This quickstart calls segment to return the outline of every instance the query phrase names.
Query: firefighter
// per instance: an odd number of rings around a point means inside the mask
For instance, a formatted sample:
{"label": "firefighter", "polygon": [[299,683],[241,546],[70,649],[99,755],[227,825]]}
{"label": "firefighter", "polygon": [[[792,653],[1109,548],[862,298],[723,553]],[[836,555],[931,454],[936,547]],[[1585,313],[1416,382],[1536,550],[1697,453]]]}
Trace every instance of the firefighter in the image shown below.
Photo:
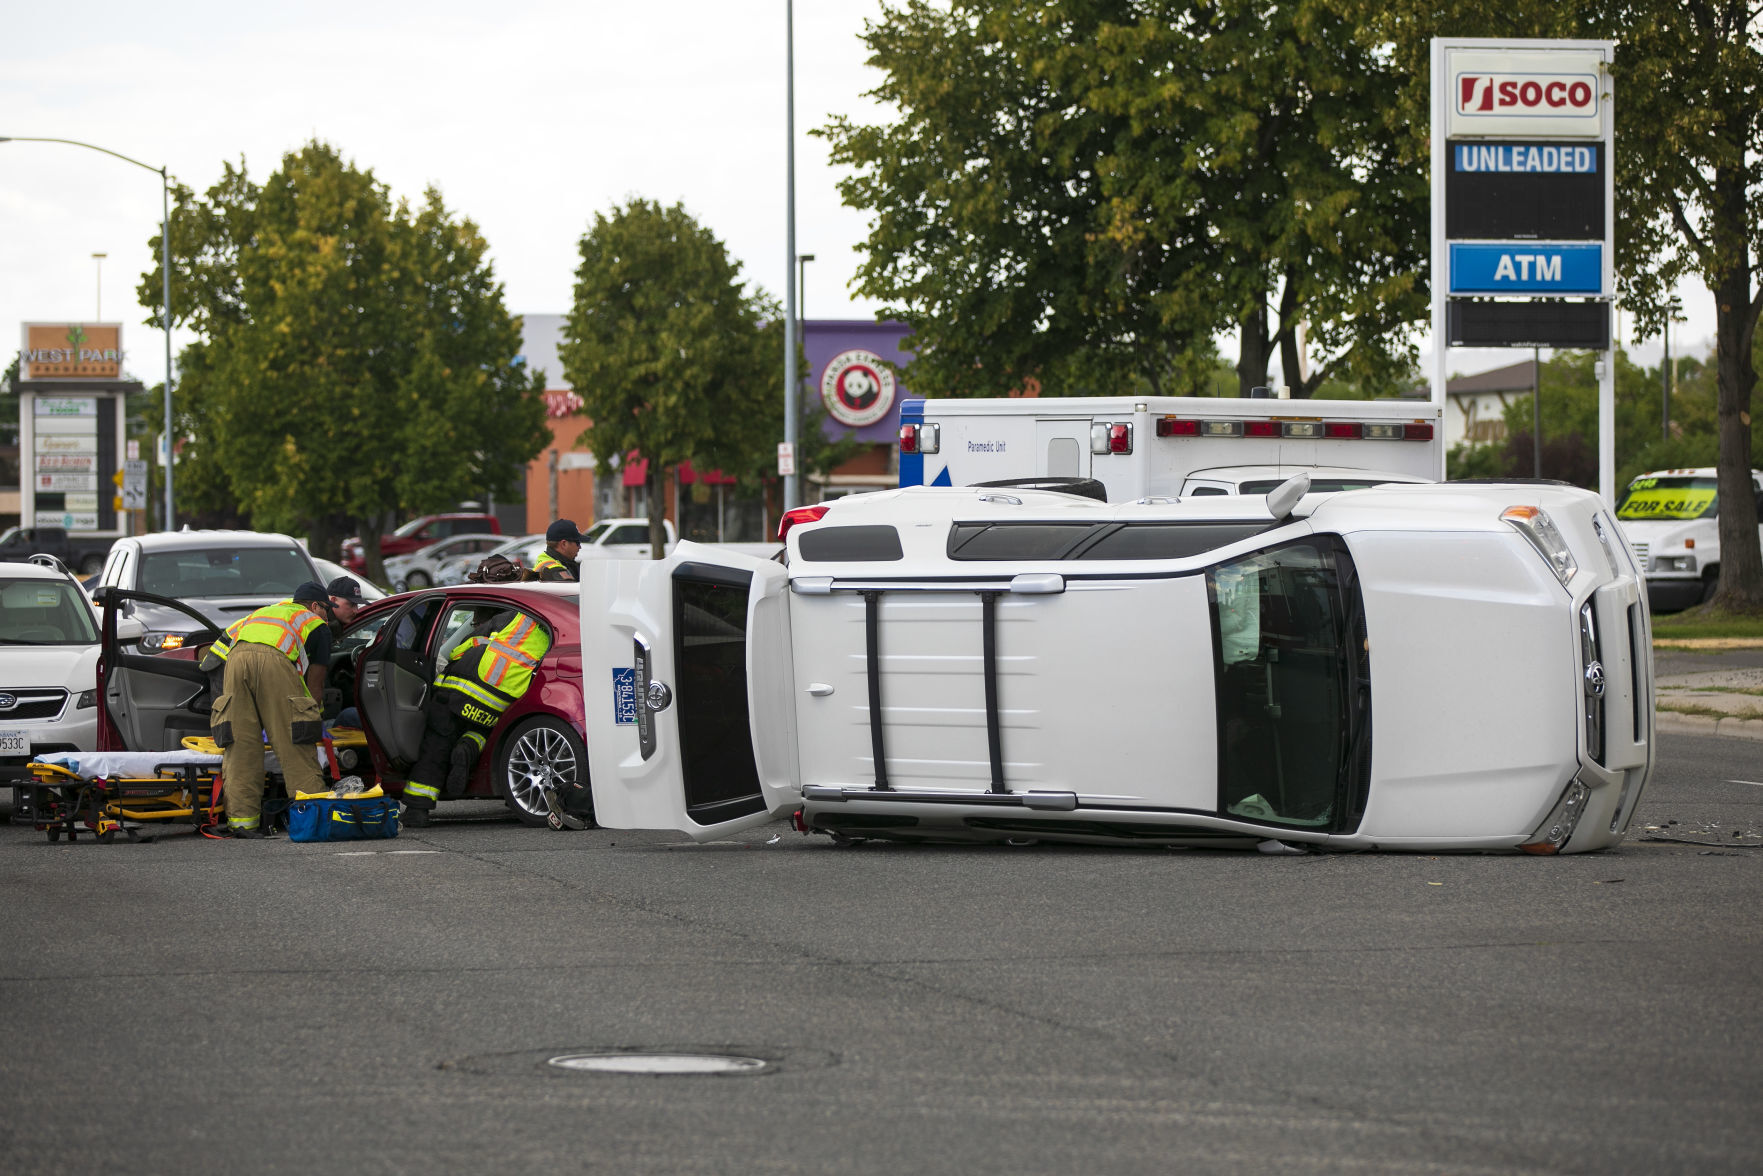
{"label": "firefighter", "polygon": [[424,706],[425,728],[416,763],[403,789],[405,826],[426,827],[435,804],[445,795],[450,798],[463,792],[491,731],[507,706],[524,695],[541,658],[550,647],[551,637],[544,627],[528,615],[515,612],[497,615],[493,632],[475,632],[449,650],[449,660]]}
{"label": "firefighter", "polygon": [[550,524],[546,532],[547,546],[535,560],[533,569],[540,581],[579,581],[579,565],[576,558],[585,539],[572,520],[560,519]]}
{"label": "firefighter", "polygon": [[232,644],[216,641],[217,654],[225,663],[225,689],[212,706],[212,731],[223,752],[222,772],[229,834],[243,838],[265,837],[261,816],[265,780],[263,734],[279,759],[287,794],[324,791],[316,747],[322,736],[321,699],[331,646],[330,601],[325,586],[311,582],[301,584],[289,600],[258,609],[228,631]]}

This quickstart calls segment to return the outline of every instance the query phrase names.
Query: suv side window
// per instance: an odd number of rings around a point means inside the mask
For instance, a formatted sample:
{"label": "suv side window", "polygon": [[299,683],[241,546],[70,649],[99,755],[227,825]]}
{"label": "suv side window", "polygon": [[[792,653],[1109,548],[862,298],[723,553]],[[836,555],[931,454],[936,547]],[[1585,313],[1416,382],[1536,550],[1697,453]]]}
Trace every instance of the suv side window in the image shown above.
{"label": "suv side window", "polygon": [[626,525],[617,528],[606,540],[604,545],[625,544],[650,544],[648,526]]}

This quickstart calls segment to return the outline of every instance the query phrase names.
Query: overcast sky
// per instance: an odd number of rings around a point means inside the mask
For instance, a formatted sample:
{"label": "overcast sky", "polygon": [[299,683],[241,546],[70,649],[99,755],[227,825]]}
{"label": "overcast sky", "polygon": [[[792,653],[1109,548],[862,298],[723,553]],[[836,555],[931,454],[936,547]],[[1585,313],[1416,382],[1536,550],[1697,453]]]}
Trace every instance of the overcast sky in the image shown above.
{"label": "overcast sky", "polygon": [[[243,159],[254,179],[267,177],[284,153],[315,137],[335,145],[404,197],[435,184],[451,208],[479,223],[515,313],[562,313],[568,309],[579,238],[596,213],[634,196],[682,203],[744,263],[744,276],[782,298],[785,266],[784,0],[658,0],[637,4],[590,0],[537,0],[246,4],[208,0],[167,0],[155,5],[94,0],[71,10],[43,4],[9,6],[0,47],[0,135],[83,139],[159,167],[201,192],[217,179],[224,161]],[[94,319],[123,320],[130,370],[151,385],[163,377],[163,342],[135,295],[160,218],[159,177],[91,151],[54,144],[0,143],[0,330],[15,341],[20,322]],[[878,122],[887,113],[862,95],[877,83],[858,37],[881,0],[803,0],[795,6],[797,250],[811,254],[804,295],[806,316],[872,318],[878,306],[849,290],[867,221],[840,203],[823,142],[805,134],[835,113]],[[1686,291],[1689,342],[1713,337],[1712,300],[1699,286]],[[1473,372],[1522,358],[1513,352],[1455,352],[1451,369]],[[1658,357],[1657,341],[1635,357]]]}

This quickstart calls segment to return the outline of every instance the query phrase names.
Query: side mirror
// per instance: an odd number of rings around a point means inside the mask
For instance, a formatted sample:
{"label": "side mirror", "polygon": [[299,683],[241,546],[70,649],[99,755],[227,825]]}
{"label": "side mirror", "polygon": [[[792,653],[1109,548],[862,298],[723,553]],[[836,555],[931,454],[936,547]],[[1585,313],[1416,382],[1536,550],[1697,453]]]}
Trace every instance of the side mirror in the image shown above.
{"label": "side mirror", "polygon": [[107,602],[110,596],[112,589],[108,584],[94,589],[90,592],[90,597],[94,604],[102,606]]}
{"label": "side mirror", "polygon": [[1289,516],[1310,488],[1311,481],[1308,473],[1299,473],[1283,482],[1268,494],[1266,500],[1267,507],[1276,522],[1282,522]]}

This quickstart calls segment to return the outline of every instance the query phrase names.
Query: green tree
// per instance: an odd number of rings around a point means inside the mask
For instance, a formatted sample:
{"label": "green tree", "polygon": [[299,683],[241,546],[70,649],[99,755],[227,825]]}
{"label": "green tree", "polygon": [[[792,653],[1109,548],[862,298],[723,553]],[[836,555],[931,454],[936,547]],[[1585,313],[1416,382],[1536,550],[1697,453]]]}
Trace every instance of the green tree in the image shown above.
{"label": "green tree", "polygon": [[[1196,392],[1210,385],[1212,336],[1223,329],[1239,329],[1238,388],[1261,384],[1276,352],[1297,395],[1311,394],[1328,379],[1375,383],[1395,379],[1411,358],[1407,327],[1424,314],[1425,294],[1417,279],[1426,245],[1424,178],[1392,166],[1406,138],[1380,102],[1391,82],[1385,56],[1358,43],[1330,0],[1194,0],[908,1],[869,26],[864,38],[885,78],[873,94],[901,112],[891,125],[862,126],[837,118],[824,129],[836,161],[855,169],[841,187],[846,202],[874,218],[858,285],[914,327],[914,387],[941,394],[1002,393],[1034,375],[1053,393],[1111,391]],[[1300,378],[1298,330],[1305,321],[1319,362]]]}
{"label": "green tree", "polygon": [[1615,153],[1617,265],[1622,300],[1643,332],[1661,328],[1670,290],[1683,277],[1699,277],[1716,302],[1717,436],[1720,494],[1721,580],[1712,609],[1763,613],[1763,558],[1749,476],[1754,457],[1751,411],[1757,376],[1754,347],[1763,303],[1763,10],[1755,0],[1591,0],[1569,5],[1481,0],[1340,0],[1360,21],[1362,38],[1387,50],[1409,83],[1393,96],[1414,127],[1411,157],[1423,159],[1428,131],[1429,41],[1434,36],[1583,37],[1615,40]]}
{"label": "green tree", "polygon": [[[261,187],[232,166],[200,201],[182,191],[173,224],[175,302],[199,340],[181,355],[180,417],[193,439],[192,488],[211,498],[229,491],[256,525],[308,531],[314,552],[330,554],[349,530],[360,534],[370,577],[383,579],[378,532],[389,515],[443,508],[463,498],[509,492],[544,441],[543,411],[537,380],[514,360],[520,349],[520,323],[506,311],[482,238],[471,221],[454,218],[432,188],[415,210],[327,145],[313,143],[289,155]],[[142,302],[155,306],[161,282],[156,270],[142,278]]]}
{"label": "green tree", "polygon": [[723,244],[682,208],[636,198],[609,214],[599,214],[581,240],[574,299],[559,350],[565,376],[584,401],[581,411],[594,422],[585,438],[600,466],[634,452],[647,461],[645,477],[653,554],[662,556],[666,472],[687,460],[701,470],[719,469],[749,484],[759,479],[782,433],[771,424],[783,411],[774,381],[783,359],[781,322],[763,294],[749,294]]}

